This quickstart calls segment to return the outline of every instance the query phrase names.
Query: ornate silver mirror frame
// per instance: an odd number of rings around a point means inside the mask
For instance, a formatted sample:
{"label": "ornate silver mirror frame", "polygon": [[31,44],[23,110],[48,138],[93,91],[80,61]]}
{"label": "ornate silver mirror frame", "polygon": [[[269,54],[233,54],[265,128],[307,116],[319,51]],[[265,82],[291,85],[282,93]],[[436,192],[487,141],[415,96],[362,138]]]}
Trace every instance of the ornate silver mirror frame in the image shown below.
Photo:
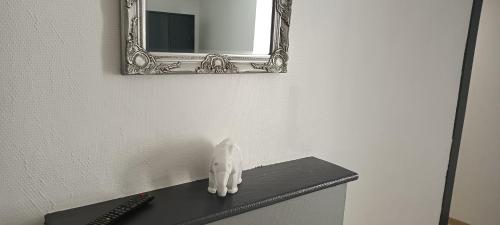
{"label": "ornate silver mirror frame", "polygon": [[246,55],[224,54],[175,53],[159,52],[147,52],[146,47],[145,17],[146,0],[121,0],[122,36],[122,74],[127,75],[150,75],[173,74],[203,74],[226,73],[230,74],[241,73],[287,73],[289,38],[289,32],[292,0],[273,0],[273,18],[271,46],[271,55]]}

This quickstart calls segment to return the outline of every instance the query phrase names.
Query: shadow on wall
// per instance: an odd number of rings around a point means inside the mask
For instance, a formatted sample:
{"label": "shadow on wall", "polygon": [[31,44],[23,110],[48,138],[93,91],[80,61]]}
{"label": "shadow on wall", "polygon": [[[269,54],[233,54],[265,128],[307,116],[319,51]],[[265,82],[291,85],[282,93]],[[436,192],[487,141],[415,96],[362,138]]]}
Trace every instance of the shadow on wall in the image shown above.
{"label": "shadow on wall", "polygon": [[152,149],[147,149],[138,153],[139,155],[126,164],[126,169],[117,174],[120,179],[120,184],[122,192],[127,195],[145,191],[146,190],[153,190],[170,186],[177,184],[206,178],[208,177],[208,167],[213,145],[209,141],[202,139],[197,139],[189,141],[175,143],[170,141],[160,147]]}
{"label": "shadow on wall", "polygon": [[[23,224],[15,224],[18,225],[44,225],[45,218],[43,216],[32,216],[23,218],[22,223]],[[18,215],[14,215],[11,217],[15,219],[5,218],[6,219],[8,220],[6,221],[14,221],[19,220],[19,216]],[[2,222],[4,221],[0,221],[0,224],[4,225]],[[2,220],[4,219],[3,217]],[[5,225],[7,225],[6,223]]]}
{"label": "shadow on wall", "polygon": [[121,47],[120,26],[120,0],[101,0],[102,20],[102,45],[101,49],[102,61],[102,69],[105,74],[117,75],[121,75],[120,68],[120,54]]}

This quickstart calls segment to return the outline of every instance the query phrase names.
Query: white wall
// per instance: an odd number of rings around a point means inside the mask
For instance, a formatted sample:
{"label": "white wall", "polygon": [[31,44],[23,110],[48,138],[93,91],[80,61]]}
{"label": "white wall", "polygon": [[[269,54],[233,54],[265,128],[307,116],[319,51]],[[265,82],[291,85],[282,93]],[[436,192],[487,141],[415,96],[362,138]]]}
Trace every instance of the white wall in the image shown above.
{"label": "white wall", "polygon": [[146,10],[165,12],[185,14],[195,15],[195,52],[198,52],[200,39],[199,37],[200,29],[200,0],[146,0]]}
{"label": "white wall", "polygon": [[222,53],[253,54],[255,25],[257,0],[202,0],[200,6],[200,52],[211,53]]}
{"label": "white wall", "polygon": [[495,0],[485,0],[483,7],[478,36],[475,59],[473,68],[467,109],[456,176],[451,212],[451,216],[474,225],[500,225],[500,175],[500,81],[500,2]]}
{"label": "white wall", "polygon": [[362,0],[344,1],[330,0],[294,0],[291,36],[289,73],[285,75],[135,76],[120,76],[119,12],[118,1],[102,0],[74,1],[6,0],[3,5],[0,20],[0,225],[41,225],[45,213],[163,187],[205,177],[209,145],[228,135],[233,136],[246,151],[246,168],[313,155],[337,163],[360,173],[360,180],[349,185],[345,225],[385,225],[392,224],[425,225],[438,223],[448,157],[462,61],[471,4],[471,0]]}

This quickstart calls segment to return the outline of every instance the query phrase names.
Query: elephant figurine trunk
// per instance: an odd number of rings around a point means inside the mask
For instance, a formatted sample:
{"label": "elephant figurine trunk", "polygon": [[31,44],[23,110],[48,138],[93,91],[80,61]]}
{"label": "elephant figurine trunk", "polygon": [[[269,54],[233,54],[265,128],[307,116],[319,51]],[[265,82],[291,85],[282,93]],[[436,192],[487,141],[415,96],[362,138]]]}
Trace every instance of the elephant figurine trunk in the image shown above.
{"label": "elephant figurine trunk", "polygon": [[208,192],[213,194],[217,193],[218,196],[223,197],[228,193],[232,194],[236,193],[238,189],[237,185],[242,182],[242,156],[240,148],[232,141],[228,138],[227,138],[215,147],[210,163],[209,168],[209,183]]}

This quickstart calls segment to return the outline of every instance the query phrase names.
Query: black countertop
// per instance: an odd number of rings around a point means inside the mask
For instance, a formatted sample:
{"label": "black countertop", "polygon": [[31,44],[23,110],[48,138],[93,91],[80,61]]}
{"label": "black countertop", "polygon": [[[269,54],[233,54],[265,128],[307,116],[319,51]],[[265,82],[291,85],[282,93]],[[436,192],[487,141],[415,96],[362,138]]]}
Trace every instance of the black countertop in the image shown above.
{"label": "black countertop", "polygon": [[[163,225],[186,224],[204,224],[270,205],[313,192],[359,179],[358,174],[337,165],[312,157],[300,159],[252,169],[243,172],[243,183],[239,185],[239,190],[235,195],[228,194],[227,198],[221,198],[207,192],[208,183],[207,179],[192,182],[148,192],[156,198],[147,206],[140,209],[116,223],[116,225]],[[45,217],[45,225],[85,225],[106,212],[130,198],[126,197],[100,203],[48,214]]]}

